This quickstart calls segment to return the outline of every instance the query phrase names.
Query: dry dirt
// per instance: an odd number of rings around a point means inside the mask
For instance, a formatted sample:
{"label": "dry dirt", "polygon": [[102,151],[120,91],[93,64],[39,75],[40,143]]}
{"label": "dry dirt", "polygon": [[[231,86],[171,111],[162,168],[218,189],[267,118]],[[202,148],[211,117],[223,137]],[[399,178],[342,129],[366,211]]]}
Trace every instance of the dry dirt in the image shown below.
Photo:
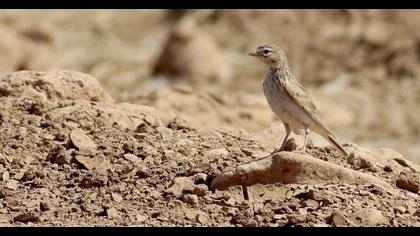
{"label": "dry dirt", "polygon": [[339,165],[345,171],[351,170],[369,175],[371,179],[385,182],[384,187],[374,182],[345,183],[345,178],[338,172],[343,181],[321,179],[311,183],[301,183],[298,178],[287,183],[255,184],[248,187],[249,200],[245,200],[240,186],[235,185],[223,190],[210,189],[213,179],[223,171],[228,171],[238,165],[270,155],[278,144],[278,139],[283,133],[278,125],[256,133],[252,133],[232,128],[193,128],[186,122],[176,117],[168,117],[166,113],[151,107],[126,103],[115,103],[94,78],[81,73],[66,71],[36,72],[23,71],[6,75],[0,79],[0,108],[1,112],[0,141],[0,225],[102,226],[128,225],[147,226],[386,226],[419,226],[420,218],[419,192],[420,180],[420,167],[391,149],[366,149],[353,144],[346,144],[346,149],[353,153],[347,159],[334,149],[311,147],[302,160],[319,159],[312,172],[328,163]]}

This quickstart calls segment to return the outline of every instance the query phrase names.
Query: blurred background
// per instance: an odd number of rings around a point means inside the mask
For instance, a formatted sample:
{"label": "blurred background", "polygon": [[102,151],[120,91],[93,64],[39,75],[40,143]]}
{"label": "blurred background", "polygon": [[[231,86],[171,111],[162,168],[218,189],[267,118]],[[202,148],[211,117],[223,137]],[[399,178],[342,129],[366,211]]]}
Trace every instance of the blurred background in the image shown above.
{"label": "blurred background", "polygon": [[[61,69],[81,71],[96,77],[117,102],[127,102],[154,106],[171,116],[178,115],[197,128],[215,126],[229,126],[252,132],[262,130],[280,122],[269,109],[262,91],[262,85],[267,69],[262,63],[246,54],[261,43],[275,43],[285,51],[296,78],[305,86],[317,105],[327,125],[342,142],[350,142],[369,147],[391,147],[420,164],[420,32],[418,28],[420,21],[420,10],[0,10],[0,71],[1,75],[18,70],[46,70]],[[312,134],[315,143],[323,141]]]}

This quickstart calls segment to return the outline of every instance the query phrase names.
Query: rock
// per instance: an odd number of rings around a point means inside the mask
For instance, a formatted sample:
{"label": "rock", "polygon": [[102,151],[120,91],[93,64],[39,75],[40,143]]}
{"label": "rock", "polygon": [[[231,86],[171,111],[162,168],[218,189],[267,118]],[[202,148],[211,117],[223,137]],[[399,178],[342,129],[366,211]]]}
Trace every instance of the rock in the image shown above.
{"label": "rock", "polygon": [[258,222],[255,220],[252,219],[248,221],[245,226],[248,227],[257,227],[258,226]]}
{"label": "rock", "polygon": [[207,185],[203,184],[201,184],[194,186],[194,189],[192,191],[192,193],[200,197],[201,197],[205,196],[208,190],[208,189]]}
{"label": "rock", "polygon": [[108,179],[107,175],[98,173],[91,173],[87,175],[80,181],[80,185],[82,188],[101,187],[102,187],[106,185],[108,181]]}
{"label": "rock", "polygon": [[193,181],[191,178],[187,177],[176,177],[173,182],[169,188],[165,190],[165,193],[170,194],[172,194],[178,197],[182,194],[184,190],[192,191],[193,190],[195,186]]}
{"label": "rock", "polygon": [[401,173],[400,173],[396,181],[396,186],[402,189],[404,189],[415,193],[419,192],[420,186],[420,175],[415,173],[403,172]]}
{"label": "rock", "polygon": [[225,171],[214,179],[211,184],[211,189],[217,189],[222,190],[234,185],[248,186],[253,185],[258,183],[263,184],[282,183],[286,184],[295,183],[317,184],[318,183],[338,183],[361,184],[374,184],[388,191],[394,191],[392,187],[387,183],[371,175],[366,174],[315,158],[305,155],[289,152],[280,152],[269,157],[237,166],[234,170]]}
{"label": "rock", "polygon": [[40,220],[39,216],[35,215],[35,213],[29,212],[31,213],[26,213],[18,215],[19,216],[14,217],[14,221],[17,222],[27,223],[30,222],[36,223],[40,221]]}
{"label": "rock", "polygon": [[91,157],[78,155],[78,156],[75,157],[75,159],[79,165],[88,170],[92,170],[95,169],[101,172],[103,172],[110,168],[110,161],[101,156],[99,156]]}
{"label": "rock", "polygon": [[15,190],[19,189],[18,188],[19,182],[13,179],[10,179],[6,182],[5,187],[6,189]]}
{"label": "rock", "polygon": [[221,157],[226,156],[230,153],[224,148],[220,148],[218,149],[214,149],[207,151],[206,151],[204,155],[209,158],[213,158],[223,156]]}
{"label": "rock", "polygon": [[191,194],[183,194],[182,197],[182,201],[189,204],[196,206],[199,203],[197,195]]}
{"label": "rock", "polygon": [[8,171],[4,171],[2,174],[2,181],[7,181],[10,177],[9,172]]}
{"label": "rock", "polygon": [[76,130],[72,130],[70,134],[70,139],[75,147],[80,151],[86,151],[91,153],[97,149],[97,146],[95,142],[88,136],[86,134],[83,130],[79,129],[74,129]]}
{"label": "rock", "polygon": [[398,172],[405,171],[408,167],[408,169],[413,170],[420,173],[420,165],[415,164],[407,159],[401,154],[392,149],[388,148],[369,149],[353,144],[348,144],[345,149],[358,160],[361,161],[363,160],[367,165],[373,164],[379,166],[377,167],[383,168],[387,165],[387,169],[391,169]]}
{"label": "rock", "polygon": [[10,73],[0,78],[0,89],[10,96],[19,96],[26,93],[31,90],[33,92],[34,91],[49,100],[80,99],[84,99],[90,101],[106,103],[113,103],[113,100],[110,95],[105,92],[97,80],[90,76],[79,72],[62,70],[58,70],[54,71],[45,72],[27,71],[22,71]]}
{"label": "rock", "polygon": [[333,222],[335,226],[356,226],[353,222],[348,219],[342,212],[338,210],[334,210],[334,211],[330,217],[331,221]]}
{"label": "rock", "polygon": [[111,195],[114,201],[118,202],[118,203],[122,201],[123,199],[119,194],[115,193],[111,193]]}
{"label": "rock", "polygon": [[159,133],[163,141],[167,141],[173,137],[173,131],[171,129],[164,127],[157,127],[156,129]]}
{"label": "rock", "polygon": [[200,213],[196,215],[196,218],[197,222],[203,225],[207,225],[208,221],[208,219],[206,215],[201,213]]}
{"label": "rock", "polygon": [[376,209],[372,208],[363,208],[353,213],[352,217],[355,222],[359,222],[361,225],[368,226],[377,226],[384,225],[388,223],[388,219],[382,214],[382,212]]}
{"label": "rock", "polygon": [[207,174],[203,173],[196,173],[194,176],[194,183],[197,184],[202,184],[206,182],[207,178]]}
{"label": "rock", "polygon": [[394,208],[393,208],[395,212],[397,212],[403,214],[406,212],[406,208],[404,206],[398,205],[399,206],[394,206]]}
{"label": "rock", "polygon": [[70,164],[72,159],[72,157],[65,147],[61,146],[62,145],[58,145],[50,149],[50,150],[47,157],[47,160],[51,161],[52,163],[63,164]]}
{"label": "rock", "polygon": [[21,170],[14,175],[13,178],[17,180],[21,180],[22,179],[24,175],[27,170],[25,169],[23,169]]}
{"label": "rock", "polygon": [[317,201],[310,199],[309,199],[303,202],[303,204],[304,207],[307,207],[311,209],[315,209],[314,210],[318,208],[319,207],[319,203]]}
{"label": "rock", "polygon": [[0,214],[0,227],[10,226],[11,225],[10,222],[9,217],[6,215],[4,215]]}
{"label": "rock", "polygon": [[[104,213],[104,208],[98,204],[82,204],[81,207],[81,209],[94,215],[102,215],[107,213],[105,211]],[[113,213],[112,210],[111,213]]]}
{"label": "rock", "polygon": [[40,202],[40,210],[44,212],[50,210],[51,208],[49,204],[50,203],[44,202]]}
{"label": "rock", "polygon": [[347,163],[353,166],[353,168],[358,170],[359,169],[364,169],[373,167],[373,166],[372,162],[368,161],[368,160],[363,158],[359,156],[357,156],[353,153],[350,153],[348,157],[347,158]]}
{"label": "rock", "polygon": [[125,159],[126,159],[133,163],[134,165],[139,166],[141,165],[141,159],[137,156],[133,154],[129,153],[127,153],[123,155]]}
{"label": "rock", "polygon": [[136,220],[139,222],[143,222],[147,220],[149,218],[147,216],[139,214],[136,214]]}
{"label": "rock", "polygon": [[25,171],[23,176],[21,180],[24,181],[30,181],[34,179],[35,179],[36,175],[36,174],[33,168],[30,168],[26,171]]}
{"label": "rock", "polygon": [[106,210],[106,215],[107,213],[108,218],[113,219],[118,218],[120,217],[116,209],[114,208],[110,208]]}
{"label": "rock", "polygon": [[302,214],[291,214],[286,216],[290,223],[293,224],[302,223],[306,221],[306,216]]}

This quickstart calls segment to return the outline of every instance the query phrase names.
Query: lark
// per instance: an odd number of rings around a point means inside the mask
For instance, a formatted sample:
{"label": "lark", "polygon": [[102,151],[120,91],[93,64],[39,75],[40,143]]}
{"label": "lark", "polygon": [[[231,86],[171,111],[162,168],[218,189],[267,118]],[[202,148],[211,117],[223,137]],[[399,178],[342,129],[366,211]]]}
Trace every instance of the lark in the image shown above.
{"label": "lark", "polygon": [[286,134],[279,151],[283,150],[289,136],[292,131],[297,134],[302,134],[303,130],[305,137],[302,152],[305,153],[309,134],[311,130],[319,134],[344,154],[348,156],[347,152],[339,143],[332,133],[327,129],[325,124],[322,122],[320,113],[309,95],[301,84],[296,80],[291,72],[286,55],[278,46],[271,44],[266,44],[257,47],[255,51],[249,53],[249,55],[259,58],[270,67],[269,71],[265,78],[263,85],[264,94],[270,107],[273,111],[283,122]]}

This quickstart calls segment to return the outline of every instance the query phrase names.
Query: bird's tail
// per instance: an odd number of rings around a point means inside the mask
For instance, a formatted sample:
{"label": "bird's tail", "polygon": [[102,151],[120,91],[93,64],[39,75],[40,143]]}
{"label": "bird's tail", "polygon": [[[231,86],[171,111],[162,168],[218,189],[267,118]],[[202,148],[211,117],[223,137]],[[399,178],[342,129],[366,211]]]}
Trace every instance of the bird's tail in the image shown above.
{"label": "bird's tail", "polygon": [[326,137],[328,141],[332,144],[338,149],[346,156],[348,156],[348,154],[342,146],[341,146],[333,135],[329,133],[328,135],[327,133],[327,137]]}

